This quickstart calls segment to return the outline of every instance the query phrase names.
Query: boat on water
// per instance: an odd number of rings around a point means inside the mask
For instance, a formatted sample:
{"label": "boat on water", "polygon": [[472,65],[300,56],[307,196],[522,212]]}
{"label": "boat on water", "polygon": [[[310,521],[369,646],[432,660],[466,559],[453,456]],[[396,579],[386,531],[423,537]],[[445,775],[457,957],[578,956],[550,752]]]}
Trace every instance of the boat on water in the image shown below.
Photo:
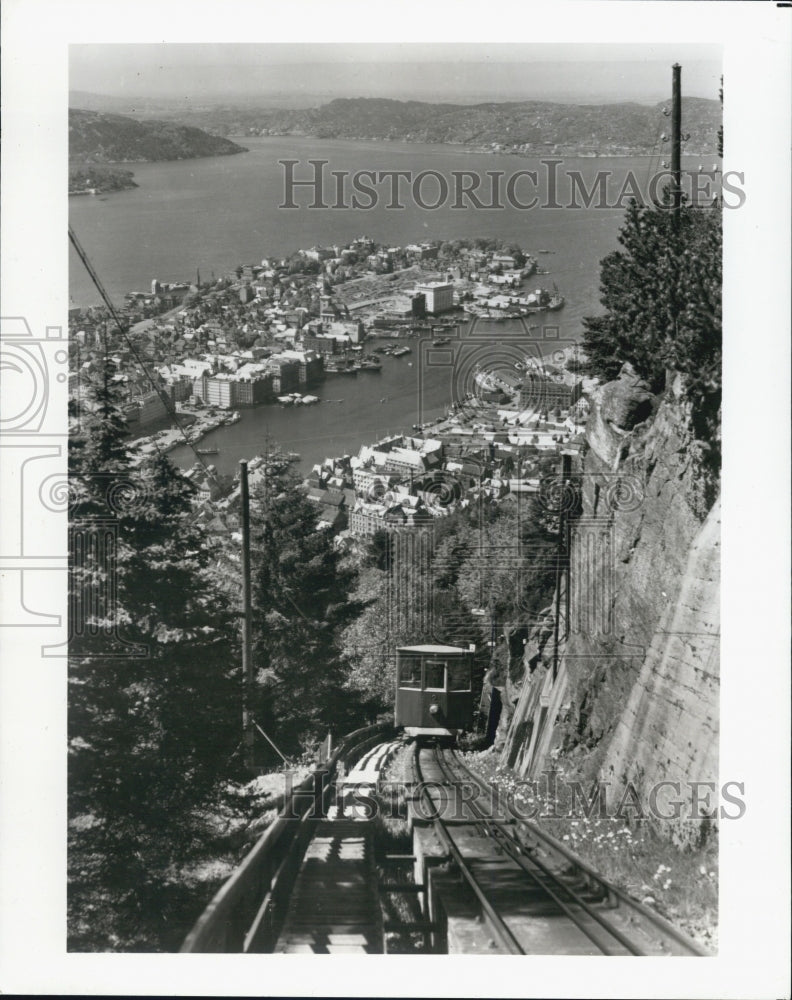
{"label": "boat on water", "polygon": [[357,376],[357,371],[356,367],[337,362],[326,362],[325,367],[325,373],[328,374],[350,375]]}
{"label": "boat on water", "polygon": [[553,292],[546,307],[549,310],[557,310],[563,307],[565,303],[565,299],[559,292],[557,286],[553,283]]}
{"label": "boat on water", "polygon": [[282,405],[286,406],[291,405],[308,405],[319,402],[319,398],[315,396],[304,396],[300,393],[293,393],[277,397],[278,402]]}
{"label": "boat on water", "polygon": [[479,371],[474,376],[474,381],[481,389],[487,392],[502,391],[508,391],[510,387],[502,378],[493,372],[485,371]]}
{"label": "boat on water", "polygon": [[196,448],[196,454],[203,456],[215,455],[219,453],[219,449],[216,447],[212,447],[208,448]]}
{"label": "boat on water", "polygon": [[495,311],[474,305],[470,306],[465,305],[465,309],[468,314],[491,322],[500,323],[510,319],[514,319],[529,315],[532,310],[526,309],[512,309],[500,311]]}

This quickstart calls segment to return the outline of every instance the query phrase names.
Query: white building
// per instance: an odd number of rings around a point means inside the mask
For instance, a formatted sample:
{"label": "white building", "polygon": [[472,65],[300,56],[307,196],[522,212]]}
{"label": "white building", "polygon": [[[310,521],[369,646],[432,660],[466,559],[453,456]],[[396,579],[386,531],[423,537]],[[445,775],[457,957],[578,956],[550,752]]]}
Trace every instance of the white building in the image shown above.
{"label": "white building", "polygon": [[453,308],[453,287],[451,283],[434,281],[417,285],[416,291],[425,296],[427,313],[438,314]]}

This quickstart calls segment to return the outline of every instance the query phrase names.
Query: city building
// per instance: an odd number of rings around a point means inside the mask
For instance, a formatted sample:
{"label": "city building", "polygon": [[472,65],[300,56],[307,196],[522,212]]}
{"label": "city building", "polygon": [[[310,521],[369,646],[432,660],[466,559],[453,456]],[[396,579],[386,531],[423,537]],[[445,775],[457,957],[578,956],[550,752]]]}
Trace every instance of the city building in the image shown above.
{"label": "city building", "polygon": [[394,482],[394,477],[386,474],[372,464],[353,469],[353,481],[356,492],[363,495],[373,495],[377,493],[383,493]]}
{"label": "city building", "polygon": [[274,398],[273,377],[270,372],[243,374],[243,368],[235,376],[235,387],[236,406],[251,406],[270,401]]}
{"label": "city building", "polygon": [[416,286],[416,293],[425,295],[425,308],[427,313],[435,315],[449,310],[454,307],[452,283],[434,281]]}
{"label": "city building", "polygon": [[343,507],[330,506],[323,508],[318,520],[317,525],[317,529],[328,529],[334,531],[342,531],[347,525],[347,516]]}
{"label": "city building", "polygon": [[553,380],[537,373],[528,372],[525,377],[519,389],[519,405],[521,409],[541,410],[558,408],[563,410],[571,407],[580,399],[582,390],[582,383],[578,380],[571,384],[565,382]]}
{"label": "city building", "polygon": [[323,356],[312,350],[285,350],[281,352],[280,357],[295,362],[297,366],[298,379],[300,386],[311,386],[321,380],[324,369]]}
{"label": "city building", "polygon": [[172,402],[181,402],[187,400],[193,392],[193,380],[187,376],[181,375],[166,382],[166,390]]}
{"label": "city building", "polygon": [[276,395],[282,395],[297,390],[299,383],[298,363],[281,355],[274,355],[266,361],[267,369],[273,377],[272,387]]}
{"label": "city building", "polygon": [[236,382],[229,373],[218,373],[211,376],[203,375],[200,396],[206,405],[224,408],[234,408],[237,404]]}
{"label": "city building", "polygon": [[[337,343],[335,338],[326,336],[321,332],[311,332],[303,331],[302,338],[303,349],[307,352],[314,352],[318,355],[324,356],[336,354],[337,349]],[[322,330],[321,326],[313,329]]]}
{"label": "city building", "polygon": [[139,404],[138,422],[143,425],[153,422],[165,416],[168,411],[164,401],[157,391],[152,390],[143,394],[136,400]]}
{"label": "city building", "polygon": [[401,476],[420,475],[433,468],[439,467],[442,457],[442,442],[434,439],[420,439],[397,436],[379,442],[372,446],[363,446],[358,455],[359,467],[368,467],[380,474],[393,474]]}
{"label": "city building", "polygon": [[434,518],[420,497],[389,493],[380,501],[359,500],[348,516],[348,526],[351,533],[360,536],[370,536],[380,529],[390,532],[402,529],[417,529],[428,526]]}
{"label": "city building", "polygon": [[201,481],[196,484],[197,491],[196,496],[196,503],[203,503],[218,500],[229,494],[233,488],[233,480],[231,476],[223,475],[219,473],[214,465],[210,465],[202,475]]}
{"label": "city building", "polygon": [[495,266],[499,266],[507,268],[515,268],[517,265],[517,260],[512,254],[496,254],[498,253],[492,255],[492,264]]}

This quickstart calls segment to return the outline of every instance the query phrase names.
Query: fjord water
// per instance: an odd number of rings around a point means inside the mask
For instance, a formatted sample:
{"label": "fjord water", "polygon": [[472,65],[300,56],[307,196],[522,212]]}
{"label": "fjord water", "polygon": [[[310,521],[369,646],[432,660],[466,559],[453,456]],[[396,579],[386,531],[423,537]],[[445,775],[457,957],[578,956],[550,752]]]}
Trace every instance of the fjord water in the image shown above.
{"label": "fjord water", "polygon": [[[234,156],[132,165],[138,188],[101,197],[70,197],[70,221],[112,298],[119,303],[127,291],[149,289],[152,278],[170,281],[218,276],[241,264],[319,244],[344,243],[363,233],[388,246],[416,241],[484,236],[516,241],[530,253],[545,248],[554,253],[538,255],[539,265],[551,274],[530,279],[528,287],[555,282],[567,301],[564,309],[536,320],[559,328],[549,335],[567,344],[579,340],[582,317],[598,311],[599,260],[614,248],[624,208],[453,208],[453,195],[435,211],[421,208],[403,186],[402,209],[388,209],[389,185],[378,185],[379,203],[371,209],[334,208],[309,209],[309,192],[297,189],[295,209],[284,209],[284,169],[278,161],[296,159],[295,178],[312,178],[311,159],[326,160],[326,203],[335,201],[330,171],[438,171],[452,183],[452,171],[474,171],[485,178],[478,195],[489,204],[487,171],[503,171],[507,177],[521,170],[537,170],[539,198],[544,201],[542,161],[505,154],[472,154],[450,146],[286,137],[258,137],[241,140],[250,150]],[[449,372],[442,368],[422,373],[423,409],[418,407],[418,353],[407,359],[386,359],[382,374],[330,378],[322,385],[321,397],[345,401],[285,410],[273,405],[243,412],[243,420],[208,437],[202,445],[221,447],[215,463],[224,470],[262,450],[265,428],[282,446],[303,454],[303,464],[358,447],[381,432],[403,430],[442,411],[453,396]],[[566,158],[558,167],[558,203],[570,201],[566,171],[579,171],[589,189],[597,171],[612,171],[608,189],[614,199],[630,169],[643,187],[659,161],[639,158]],[[100,298],[70,247],[70,305],[97,304]],[[502,339],[520,332],[502,324],[478,328],[475,335]],[[426,203],[437,199],[437,184],[429,178],[421,190]],[[516,197],[528,203],[534,191],[527,180],[516,187]],[[186,448],[172,453],[179,465],[190,465],[195,456]]]}

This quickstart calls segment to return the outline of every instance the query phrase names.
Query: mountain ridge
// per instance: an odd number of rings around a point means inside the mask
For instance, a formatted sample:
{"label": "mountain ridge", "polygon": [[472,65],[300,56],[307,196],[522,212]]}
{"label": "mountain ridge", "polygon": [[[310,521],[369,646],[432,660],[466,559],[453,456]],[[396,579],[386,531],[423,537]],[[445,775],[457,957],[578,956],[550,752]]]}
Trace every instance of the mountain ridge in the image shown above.
{"label": "mountain ridge", "polygon": [[[163,114],[165,118],[190,122],[212,133],[224,135],[296,135],[323,138],[374,139],[462,145],[530,154],[557,151],[571,153],[577,151],[601,155],[646,154],[661,152],[661,134],[671,126],[664,116],[665,104],[646,105],[633,101],[604,104],[559,103],[548,101],[488,101],[475,104],[443,103],[387,98],[359,98],[339,97],[317,107],[292,109],[228,105]],[[719,101],[691,97],[683,99],[683,131],[690,136],[682,152],[713,154],[717,148],[717,131],[722,121]]]}

